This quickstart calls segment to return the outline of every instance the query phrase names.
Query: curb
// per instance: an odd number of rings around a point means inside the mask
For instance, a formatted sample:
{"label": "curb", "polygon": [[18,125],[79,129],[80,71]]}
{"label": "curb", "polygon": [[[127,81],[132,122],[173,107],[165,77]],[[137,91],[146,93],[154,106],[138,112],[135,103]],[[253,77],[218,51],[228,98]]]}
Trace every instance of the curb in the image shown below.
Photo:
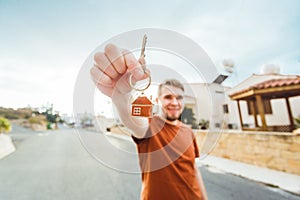
{"label": "curb", "polygon": [[239,176],[258,182],[260,182],[273,187],[277,187],[281,189],[300,196],[300,176],[298,175],[288,173],[274,170],[244,163],[236,161],[226,159],[212,156],[207,156],[206,158],[199,161],[198,163],[201,167],[201,165],[205,165],[216,168],[221,171]]}
{"label": "curb", "polygon": [[13,153],[16,149],[13,143],[12,144],[12,140],[10,136],[2,134],[0,134],[0,159],[1,159],[10,154]]}

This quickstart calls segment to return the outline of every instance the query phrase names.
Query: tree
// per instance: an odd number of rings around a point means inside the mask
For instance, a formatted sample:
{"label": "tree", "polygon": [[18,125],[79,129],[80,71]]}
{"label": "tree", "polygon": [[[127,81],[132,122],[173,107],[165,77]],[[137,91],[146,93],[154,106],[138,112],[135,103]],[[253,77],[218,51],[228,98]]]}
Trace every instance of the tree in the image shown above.
{"label": "tree", "polygon": [[7,118],[0,117],[0,134],[4,132],[9,132],[11,129],[11,125],[9,121],[10,120],[5,119]]}
{"label": "tree", "polygon": [[52,129],[52,124],[54,124],[57,129],[57,123],[61,121],[62,121],[58,113],[54,112],[53,109],[53,104],[51,104],[51,106],[41,108],[45,111],[41,112],[41,114],[45,116],[48,122],[47,127],[47,129]]}
{"label": "tree", "polygon": [[181,115],[181,121],[182,121],[186,124],[192,125],[192,128],[196,129],[197,128],[198,128],[196,121],[195,114],[193,112],[192,108],[185,107]]}

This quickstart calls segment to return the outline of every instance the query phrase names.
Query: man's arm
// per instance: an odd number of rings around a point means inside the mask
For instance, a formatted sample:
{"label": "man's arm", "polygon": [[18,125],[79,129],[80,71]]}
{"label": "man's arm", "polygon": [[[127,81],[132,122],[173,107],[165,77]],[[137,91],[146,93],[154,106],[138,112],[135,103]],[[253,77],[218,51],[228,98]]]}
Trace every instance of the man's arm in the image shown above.
{"label": "man's arm", "polygon": [[[112,100],[117,109],[119,115],[121,120],[126,127],[133,131],[133,135],[138,138],[144,138],[145,135],[148,128],[148,119],[146,118],[132,117],[131,114],[131,109],[130,104],[131,106],[131,101],[130,94],[125,94],[118,97],[112,98]],[[122,99],[120,102],[119,99]]]}
{"label": "man's arm", "polygon": [[197,166],[195,162],[195,171],[198,181],[201,193],[203,197],[203,200],[208,200],[208,198],[204,184],[200,171],[199,171]]}
{"label": "man's arm", "polygon": [[130,93],[132,89],[129,83],[129,77],[132,76],[132,83],[135,83],[140,80],[147,78],[147,74],[143,70],[140,62],[144,62],[144,60],[138,61],[131,52],[122,49],[112,44],[108,44],[105,48],[104,52],[98,52],[94,55],[94,59],[95,63],[90,72],[93,80],[98,89],[105,95],[111,98],[113,103],[116,107],[121,120],[123,124],[134,132],[134,136],[138,138],[143,138],[146,132],[148,127],[148,123],[147,119],[139,118],[135,118],[131,116],[131,107],[130,109],[131,101],[131,97]]}

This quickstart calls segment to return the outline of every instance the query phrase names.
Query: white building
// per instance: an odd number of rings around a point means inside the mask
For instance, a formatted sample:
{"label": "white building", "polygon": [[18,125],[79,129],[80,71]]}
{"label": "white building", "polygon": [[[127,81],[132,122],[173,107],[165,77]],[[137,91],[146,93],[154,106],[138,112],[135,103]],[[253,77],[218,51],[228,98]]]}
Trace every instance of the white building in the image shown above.
{"label": "white building", "polygon": [[[195,114],[196,120],[198,122],[202,119],[213,121],[210,125],[210,128],[217,128],[220,126],[228,128],[237,128],[241,129],[237,102],[230,99],[229,95],[231,95],[237,92],[242,91],[256,84],[266,81],[275,79],[292,78],[298,77],[295,75],[267,74],[253,74],[253,75],[232,88],[224,87],[218,84],[196,83],[185,85],[186,93],[186,107],[191,108]],[[269,125],[284,125],[289,123],[289,119],[287,110],[284,99],[274,99],[270,101],[272,111],[270,114],[266,114],[266,120]],[[240,106],[243,120],[243,124],[253,128],[255,123],[253,115],[249,113],[249,109],[246,102],[240,102]],[[298,117],[300,114],[300,95],[289,99],[293,117]]]}

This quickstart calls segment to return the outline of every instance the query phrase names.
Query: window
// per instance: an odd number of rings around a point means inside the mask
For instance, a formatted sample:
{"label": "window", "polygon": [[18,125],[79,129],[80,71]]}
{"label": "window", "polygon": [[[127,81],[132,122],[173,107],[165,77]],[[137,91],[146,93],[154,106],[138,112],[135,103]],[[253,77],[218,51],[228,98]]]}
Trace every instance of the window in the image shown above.
{"label": "window", "polygon": [[223,113],[225,114],[229,113],[228,104],[223,104]]}
{"label": "window", "polygon": [[139,107],[134,107],[133,114],[134,115],[141,115],[141,108]]}
{"label": "window", "polygon": [[[258,110],[258,106],[257,105],[256,100],[249,100],[251,101],[247,101],[247,105],[248,113],[249,115],[253,115],[254,113],[253,107],[255,109],[255,113],[258,115],[259,114]],[[270,99],[262,99],[263,101],[263,105],[264,113],[267,114],[272,114],[272,110],[271,103]]]}

